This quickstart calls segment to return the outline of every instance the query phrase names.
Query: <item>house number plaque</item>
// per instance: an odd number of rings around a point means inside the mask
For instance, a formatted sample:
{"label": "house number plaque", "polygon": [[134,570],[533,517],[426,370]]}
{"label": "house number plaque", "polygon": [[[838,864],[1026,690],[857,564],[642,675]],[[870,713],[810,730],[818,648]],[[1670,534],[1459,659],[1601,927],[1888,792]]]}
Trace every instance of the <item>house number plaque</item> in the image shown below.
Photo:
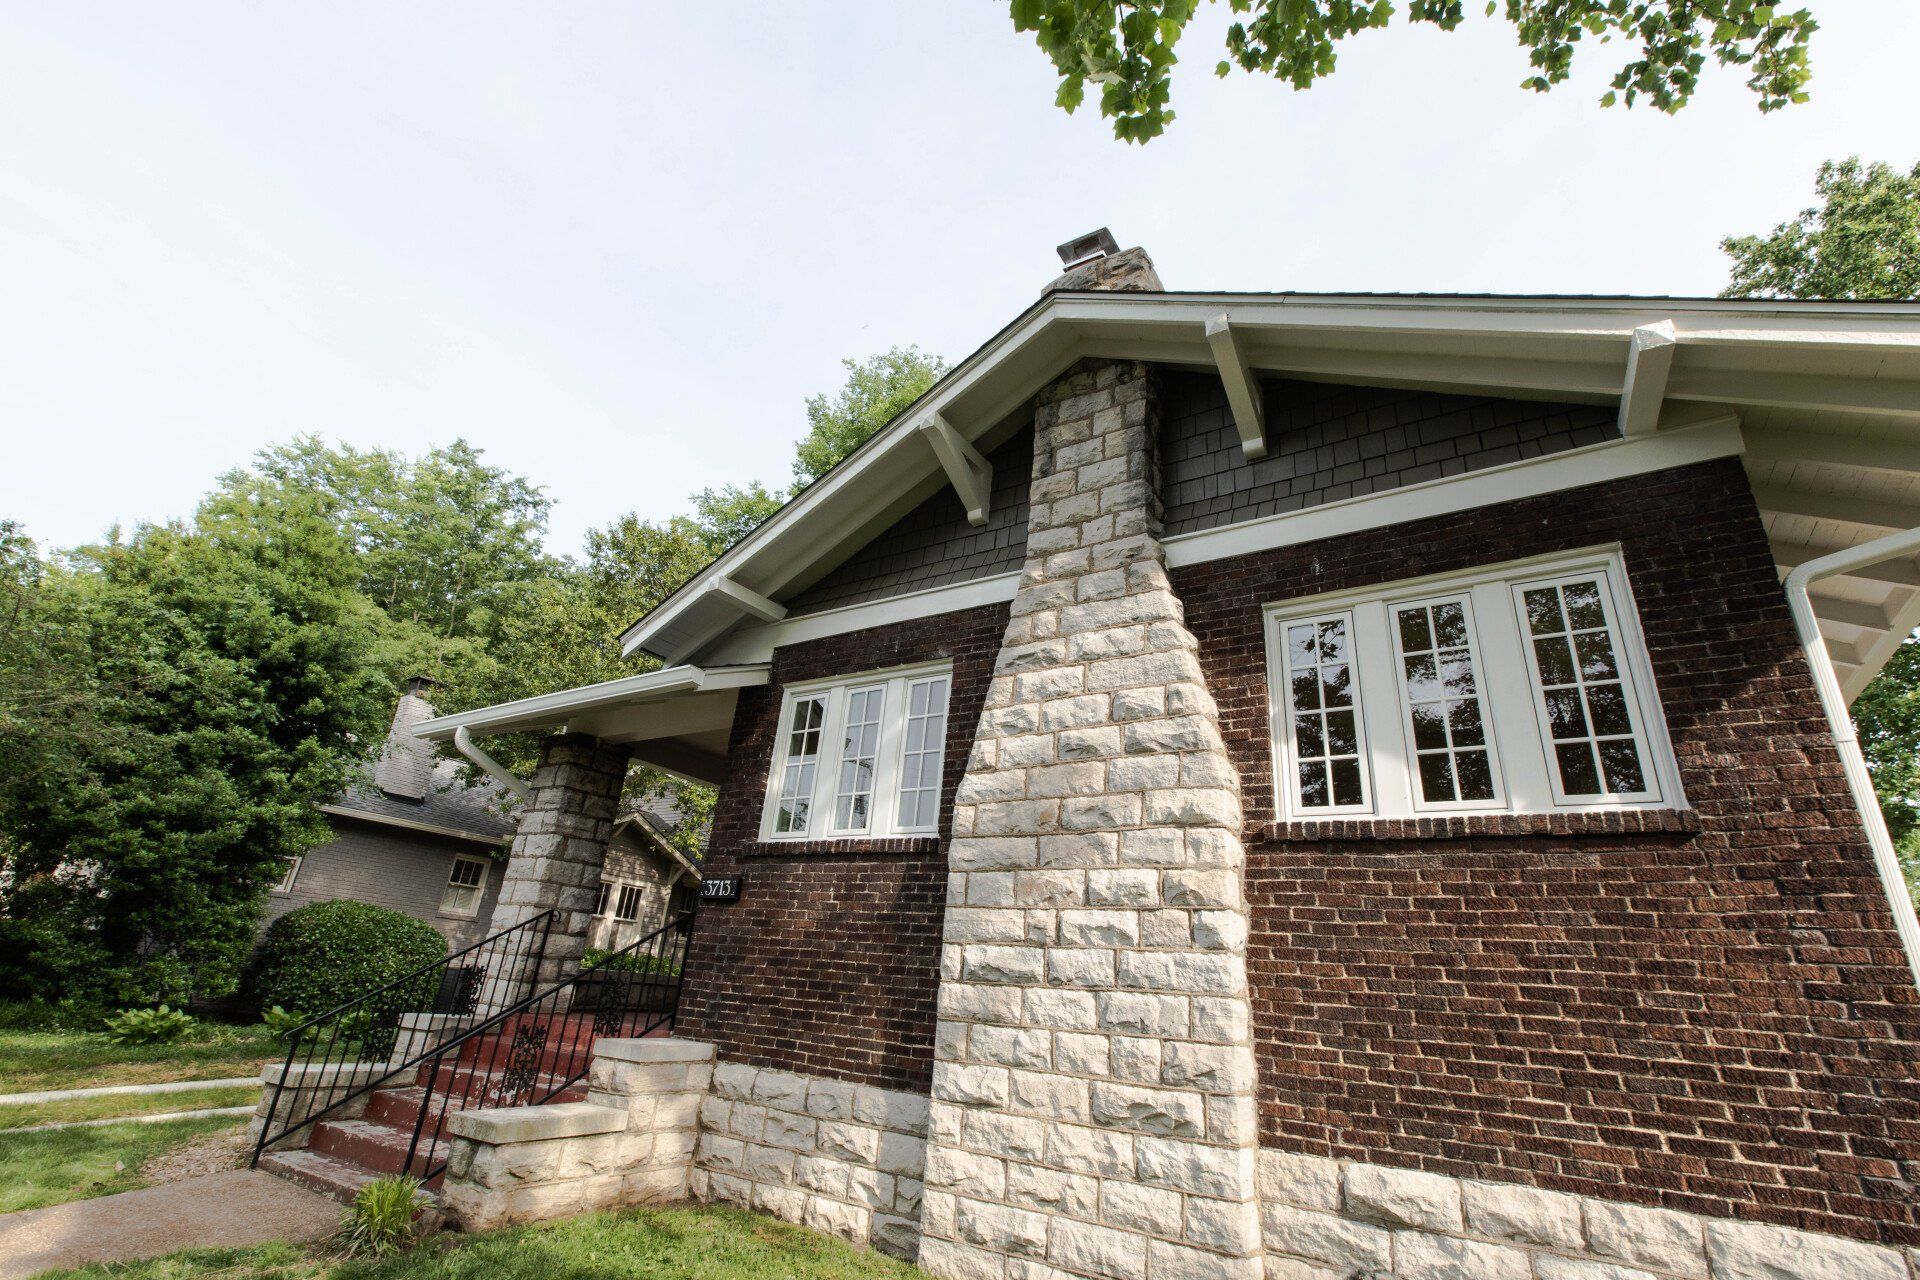
{"label": "house number plaque", "polygon": [[742,892],[744,877],[739,875],[734,876],[703,878],[700,885],[699,900],[705,903],[729,903],[738,901]]}

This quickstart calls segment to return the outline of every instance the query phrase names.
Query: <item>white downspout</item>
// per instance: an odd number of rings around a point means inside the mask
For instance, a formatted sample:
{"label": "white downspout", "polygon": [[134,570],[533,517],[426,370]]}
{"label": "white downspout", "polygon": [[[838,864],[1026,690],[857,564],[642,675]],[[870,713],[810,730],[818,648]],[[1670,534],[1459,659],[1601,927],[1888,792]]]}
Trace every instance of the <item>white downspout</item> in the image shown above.
{"label": "white downspout", "polygon": [[1893,846],[1849,712],[1808,595],[1812,581],[1920,551],[1920,527],[1812,559],[1791,570],[1784,584],[1801,644],[1805,649],[1817,691],[1830,724],[1850,790],[1862,819],[1878,873],[1913,976],[1920,984],[1920,923]]}
{"label": "white downspout", "polygon": [[476,744],[465,726],[460,726],[455,729],[453,741],[458,751],[524,803],[530,803],[531,789],[527,783],[506,769]]}

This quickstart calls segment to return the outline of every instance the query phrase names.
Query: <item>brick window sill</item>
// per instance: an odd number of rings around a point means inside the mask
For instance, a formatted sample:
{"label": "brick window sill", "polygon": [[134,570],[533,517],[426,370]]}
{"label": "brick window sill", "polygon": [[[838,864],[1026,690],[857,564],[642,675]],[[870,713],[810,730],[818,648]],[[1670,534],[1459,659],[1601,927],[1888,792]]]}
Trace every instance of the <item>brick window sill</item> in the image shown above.
{"label": "brick window sill", "polygon": [[815,856],[922,855],[940,852],[942,841],[934,835],[878,839],[830,839],[795,841],[761,841],[742,844],[734,850],[736,856],[745,858],[795,856]]}
{"label": "brick window sill", "polygon": [[1692,810],[1634,809],[1602,812],[1542,814],[1479,814],[1413,818],[1328,819],[1250,824],[1249,835],[1260,842],[1413,841],[1502,837],[1539,837],[1694,834],[1702,830],[1698,814]]}

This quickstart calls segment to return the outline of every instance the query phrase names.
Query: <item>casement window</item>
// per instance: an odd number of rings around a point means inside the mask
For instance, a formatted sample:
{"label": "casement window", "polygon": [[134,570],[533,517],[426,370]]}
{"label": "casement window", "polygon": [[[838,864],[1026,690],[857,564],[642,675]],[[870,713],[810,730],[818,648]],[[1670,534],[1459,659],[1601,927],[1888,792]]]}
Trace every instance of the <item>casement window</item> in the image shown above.
{"label": "casement window", "polygon": [[442,914],[472,916],[477,914],[489,864],[485,859],[456,855],[438,908]]}
{"label": "casement window", "polygon": [[643,899],[644,887],[638,884],[622,881],[602,880],[595,916],[610,917],[621,922],[631,922],[638,918]]}
{"label": "casement window", "polygon": [[873,838],[934,832],[939,813],[951,672],[944,666],[877,673],[856,678],[788,687],[783,701],[761,835],[766,839]]}
{"label": "casement window", "polygon": [[1624,572],[1616,552],[1596,551],[1270,607],[1267,614],[1277,801],[1283,817],[1404,816],[1482,812],[1541,813],[1684,804]]}
{"label": "casement window", "polygon": [[290,893],[295,885],[302,861],[301,856],[284,856],[281,860],[284,868],[282,878],[270,888],[270,892],[281,894]]}

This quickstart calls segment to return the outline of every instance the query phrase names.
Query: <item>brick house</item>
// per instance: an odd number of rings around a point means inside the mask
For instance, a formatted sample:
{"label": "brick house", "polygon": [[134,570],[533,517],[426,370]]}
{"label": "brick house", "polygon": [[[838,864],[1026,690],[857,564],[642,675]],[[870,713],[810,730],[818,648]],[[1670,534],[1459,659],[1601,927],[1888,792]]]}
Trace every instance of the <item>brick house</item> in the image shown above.
{"label": "brick house", "polygon": [[495,925],[557,906],[577,955],[619,776],[638,759],[721,787],[706,875],[742,878],[738,900],[701,907],[672,1042],[607,1041],[587,1110],[541,1141],[658,1126],[631,1175],[509,1159],[515,1131],[463,1122],[446,1197],[470,1222],[536,1216],[673,1191],[743,1203],[895,1250],[948,1278],[1427,1277],[1648,1280],[1658,1277],[1907,1277],[1920,1239],[1920,1021],[1913,916],[1843,710],[1920,618],[1919,540],[1875,542],[1920,522],[1920,305],[1676,299],[1177,293],[1106,238],[907,412],[624,634],[661,671],[422,723],[428,739],[557,728],[533,787],[546,816],[517,834]]}

